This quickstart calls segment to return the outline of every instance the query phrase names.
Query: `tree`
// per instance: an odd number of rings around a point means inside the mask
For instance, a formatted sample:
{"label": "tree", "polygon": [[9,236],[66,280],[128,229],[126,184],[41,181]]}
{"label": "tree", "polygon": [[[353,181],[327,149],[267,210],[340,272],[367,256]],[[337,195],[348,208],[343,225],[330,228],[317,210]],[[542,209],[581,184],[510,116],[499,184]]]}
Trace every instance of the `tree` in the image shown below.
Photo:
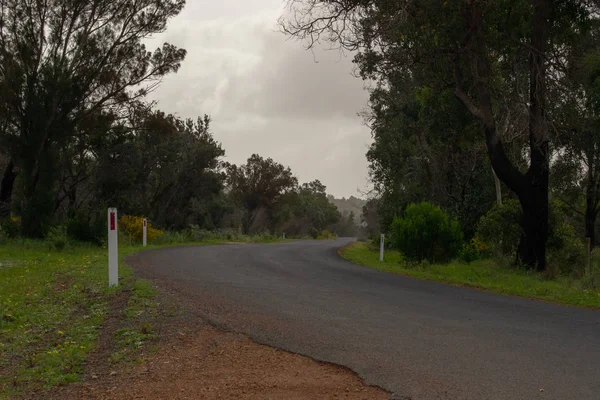
{"label": "tree", "polygon": [[[345,49],[358,50],[356,61],[364,78],[374,79],[384,85],[400,74],[411,76],[420,72],[426,73],[429,81],[436,81],[440,87],[453,87],[456,96],[479,123],[493,169],[500,180],[518,196],[523,210],[523,235],[518,253],[521,262],[541,270],[546,269],[546,247],[548,236],[549,145],[550,139],[547,113],[548,87],[554,82],[550,78],[561,73],[552,67],[559,59],[567,54],[578,36],[573,33],[585,31],[587,22],[598,14],[596,3],[567,0],[525,0],[507,1],[485,0],[479,1],[465,0],[440,2],[425,0],[416,1],[352,0],[343,1],[325,0],[290,0],[290,17],[281,21],[284,32],[307,41],[309,48],[321,39],[335,43]],[[519,98],[520,113],[527,112],[528,132],[528,167],[524,173],[508,156],[498,123],[503,118],[498,106],[507,95],[506,87]]]}
{"label": "tree", "polygon": [[371,93],[371,113],[369,121],[375,139],[367,153],[370,164],[370,175],[377,191],[384,194],[382,203],[391,213],[384,218],[384,229],[388,229],[393,218],[401,215],[407,204],[428,201],[440,206],[459,219],[468,237],[473,235],[477,221],[491,207],[492,191],[492,179],[483,141],[479,136],[476,123],[451,91],[446,89],[438,93],[426,82],[413,80],[389,81],[387,87],[379,87]]}
{"label": "tree", "polygon": [[192,224],[202,227],[212,226],[220,216],[217,205],[221,202],[220,194],[223,188],[224,178],[218,170],[224,151],[219,143],[215,141],[210,131],[210,120],[208,116],[195,120],[182,120],[162,112],[139,107],[133,114],[127,125],[118,127],[111,134],[100,136],[96,149],[98,164],[94,175],[97,197],[101,203],[117,206],[125,214],[148,216],[156,226],[163,228],[180,229]]}
{"label": "tree", "polygon": [[296,224],[295,235],[304,235],[312,233],[319,233],[328,228],[332,228],[332,226],[340,221],[341,215],[336,206],[331,202],[327,195],[325,187],[318,179],[308,183],[304,183],[297,191],[290,196],[288,205],[292,215],[288,224]]}
{"label": "tree", "polygon": [[11,201],[14,182],[17,176],[16,166],[15,168],[14,162],[7,157],[3,157],[5,162],[0,163],[3,172],[2,179],[0,182],[0,219],[2,219],[10,217],[11,211]]}
{"label": "tree", "polygon": [[0,115],[6,126],[0,133],[0,144],[7,148],[13,163],[18,169],[23,187],[22,216],[23,232],[28,236],[41,236],[50,222],[55,208],[55,188],[59,174],[57,168],[62,150],[72,142],[79,132],[77,126],[86,116],[99,110],[110,110],[118,115],[130,101],[142,97],[156,86],[164,75],[177,70],[185,56],[185,51],[167,43],[153,52],[148,52],[142,42],[154,34],[164,31],[168,20],[178,14],[184,6],[184,0],[51,0],[43,2],[30,0],[0,0]]}
{"label": "tree", "polygon": [[562,116],[557,122],[561,140],[554,165],[557,177],[554,191],[559,199],[584,220],[585,236],[591,238],[591,246],[594,247],[596,240],[595,226],[600,207],[600,45],[597,29],[588,37],[582,38],[580,47],[566,63],[568,72],[563,79],[563,85],[570,90],[569,95],[555,105],[556,112]]}
{"label": "tree", "polygon": [[244,212],[242,224],[244,233],[250,232],[253,222],[258,222],[259,213],[266,213],[266,223],[268,228],[273,228],[274,216],[283,204],[283,200],[286,196],[295,191],[298,183],[289,168],[282,165],[269,158],[265,159],[257,154],[252,154],[245,164],[239,166],[228,163],[224,164],[227,180],[228,191],[234,202],[240,206]]}

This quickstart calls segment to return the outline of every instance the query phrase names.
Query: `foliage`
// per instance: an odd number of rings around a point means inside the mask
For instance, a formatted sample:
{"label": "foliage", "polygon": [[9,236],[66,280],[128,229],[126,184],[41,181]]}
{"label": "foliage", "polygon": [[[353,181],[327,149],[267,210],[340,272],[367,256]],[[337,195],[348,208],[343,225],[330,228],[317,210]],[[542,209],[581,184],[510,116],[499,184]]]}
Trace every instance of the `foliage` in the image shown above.
{"label": "foliage", "polygon": [[104,116],[114,120],[132,104],[156,86],[164,75],[178,70],[186,52],[167,43],[153,52],[147,51],[143,41],[164,30],[168,21],[179,13],[185,4],[184,0],[143,1],[121,0],[110,2],[104,0],[84,1],[59,0],[37,3],[12,0],[2,0],[0,35],[2,81],[0,87],[0,118],[4,121],[0,136],[0,147],[6,148],[19,172],[22,189],[21,210],[24,235],[32,237],[41,237],[53,222],[57,196],[56,190],[63,166],[63,158],[69,158],[74,150],[85,159],[94,125]]}
{"label": "foliage", "polygon": [[15,238],[19,235],[21,230],[20,223],[20,218],[16,217],[10,217],[0,221],[0,226],[4,232],[7,237],[11,238]]}
{"label": "foliage", "polygon": [[463,262],[468,263],[481,259],[488,257],[488,246],[477,237],[473,237],[469,243],[464,243],[462,247],[458,253],[458,259]]}
{"label": "foliage", "polygon": [[518,200],[505,200],[502,205],[496,205],[485,215],[480,220],[478,224],[476,236],[478,240],[489,246],[490,250],[496,257],[516,254],[522,231],[520,224],[521,216],[522,212]]}
{"label": "foliage", "polygon": [[474,287],[497,293],[514,295],[545,300],[583,307],[600,308],[600,291],[586,286],[586,279],[560,278],[553,280],[549,280],[542,274],[515,268],[508,269],[498,265],[492,260],[478,260],[471,263],[453,262],[449,264],[431,264],[426,267],[420,265],[415,267],[404,261],[402,255],[397,251],[387,251],[384,262],[379,262],[379,251],[369,250],[368,245],[364,243],[356,243],[339,251],[342,257],[354,263],[385,272],[411,276],[418,278],[462,286]]}
{"label": "foliage", "polygon": [[401,251],[407,259],[420,262],[426,260],[432,263],[437,262],[447,262],[455,256],[460,248],[462,237],[459,223],[455,220],[451,220],[446,213],[439,208],[423,201],[419,204],[412,204],[407,207],[403,217],[395,219],[391,227],[392,237],[395,247]]}
{"label": "foliage", "polygon": [[46,237],[47,241],[52,245],[52,247],[58,251],[62,251],[66,247],[68,243],[68,239],[67,230],[65,226],[55,226],[50,229]]}
{"label": "foliage", "polygon": [[[112,292],[108,288],[108,277],[106,272],[107,252],[93,246],[72,246],[62,251],[52,248],[49,242],[26,240],[12,240],[2,248],[3,261],[12,262],[11,268],[0,268],[0,329],[2,336],[0,347],[0,398],[19,398],[30,391],[39,390],[79,380],[83,372],[86,355],[93,349],[107,311]],[[127,274],[126,269],[120,268],[120,274]]]}
{"label": "foliage", "polygon": [[550,210],[550,234],[548,243],[549,253],[549,262],[563,274],[570,274],[583,275],[586,261],[586,251],[584,241],[576,234],[575,230],[564,214],[556,202],[554,202]]}
{"label": "foliage", "polygon": [[212,225],[219,223],[225,206],[220,195],[223,185],[223,178],[218,171],[220,158],[225,154],[220,144],[215,141],[210,131],[210,119],[206,116],[195,121],[189,119],[184,121],[170,115],[140,107],[134,111],[127,125],[97,140],[98,164],[94,172],[99,191],[98,202],[118,207],[122,214],[139,214],[148,216],[156,225],[164,229],[185,229],[189,224]]}
{"label": "foliage", "polygon": [[317,240],[323,240],[334,239],[335,237],[336,236],[327,230],[325,230],[321,232],[321,234],[317,236]]}
{"label": "foliage", "polygon": [[80,210],[72,217],[67,220],[66,225],[67,233],[69,237],[77,241],[92,243],[99,245],[104,243],[107,230],[106,222],[103,217],[105,213],[97,213],[101,215],[91,215],[82,210]]}
{"label": "foliage", "polygon": [[[417,1],[353,0],[341,2],[325,0],[291,0],[287,11],[279,21],[283,32],[305,42],[309,48],[324,40],[355,53],[355,62],[362,78],[374,83],[371,95],[371,112],[365,115],[374,132],[375,140],[368,156],[377,191],[390,200],[386,218],[402,212],[402,202],[430,201],[441,205],[462,222],[468,238],[474,232],[477,219],[486,212],[492,198],[486,193],[495,181],[481,159],[487,157],[500,181],[521,200],[523,234],[517,257],[524,264],[541,271],[546,269],[546,244],[548,237],[548,201],[551,152],[561,141],[551,128],[563,113],[551,104],[566,104],[565,97],[579,104],[585,104],[585,97],[576,91],[566,96],[565,77],[574,70],[571,63],[585,39],[598,37],[599,5],[595,2],[539,0],[532,5],[530,0],[504,1]],[[580,137],[579,130],[566,131]]]}
{"label": "foliage", "polygon": [[281,210],[283,199],[295,191],[298,183],[289,168],[282,165],[269,158],[265,159],[257,154],[252,154],[244,165],[225,164],[227,175],[227,183],[230,195],[235,204],[239,205],[243,211],[242,225],[244,233],[250,233],[273,228],[275,219],[274,215]]}
{"label": "foliage", "polygon": [[[521,225],[522,212],[517,200],[504,201],[502,206],[497,205],[482,218],[479,223],[476,237],[490,247],[492,254],[499,258],[515,254],[520,242],[522,231]],[[582,241],[562,211],[558,202],[551,202],[549,216],[549,237],[548,241],[549,261],[564,274],[573,272],[581,274],[585,260],[585,249]]]}
{"label": "foliage", "polygon": [[[123,215],[119,217],[118,226],[120,230],[134,241],[141,244],[143,237],[143,217],[135,216]],[[163,231],[153,228],[149,220],[147,223],[147,243],[153,243],[165,234]]]}

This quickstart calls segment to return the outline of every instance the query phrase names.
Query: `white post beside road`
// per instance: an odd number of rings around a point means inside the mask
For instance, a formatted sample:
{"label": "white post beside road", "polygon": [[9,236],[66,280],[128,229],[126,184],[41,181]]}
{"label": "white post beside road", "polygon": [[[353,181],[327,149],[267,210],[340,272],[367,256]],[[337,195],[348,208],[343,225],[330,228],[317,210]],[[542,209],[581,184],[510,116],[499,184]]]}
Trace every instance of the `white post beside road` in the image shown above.
{"label": "white post beside road", "polygon": [[147,245],[147,219],[143,219],[143,247],[146,247]]}
{"label": "white post beside road", "polygon": [[283,238],[285,241],[286,236],[285,232],[284,234],[283,232]]}
{"label": "white post beside road", "polygon": [[108,241],[109,263],[109,286],[118,286],[118,229],[117,208],[108,208]]}
{"label": "white post beside road", "polygon": [[385,235],[383,234],[381,234],[380,243],[380,262],[383,262],[384,258],[384,247]]}

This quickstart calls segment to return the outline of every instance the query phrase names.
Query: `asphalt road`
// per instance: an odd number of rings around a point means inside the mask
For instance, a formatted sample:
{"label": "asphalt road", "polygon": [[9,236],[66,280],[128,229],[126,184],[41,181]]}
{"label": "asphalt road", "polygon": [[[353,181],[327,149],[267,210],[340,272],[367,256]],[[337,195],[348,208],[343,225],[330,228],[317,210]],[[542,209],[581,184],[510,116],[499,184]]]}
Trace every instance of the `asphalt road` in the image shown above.
{"label": "asphalt road", "polygon": [[465,289],[383,273],[354,265],[339,258],[335,250],[350,242],[345,240],[260,245],[249,244],[174,248],[148,251],[131,257],[128,261],[141,276],[153,279],[176,294],[200,316],[231,330],[245,333],[255,341],[348,367],[358,373],[367,383],[377,385],[393,393],[392,398],[419,400],[439,399],[508,400],[554,399],[559,400],[600,400],[600,312]]}

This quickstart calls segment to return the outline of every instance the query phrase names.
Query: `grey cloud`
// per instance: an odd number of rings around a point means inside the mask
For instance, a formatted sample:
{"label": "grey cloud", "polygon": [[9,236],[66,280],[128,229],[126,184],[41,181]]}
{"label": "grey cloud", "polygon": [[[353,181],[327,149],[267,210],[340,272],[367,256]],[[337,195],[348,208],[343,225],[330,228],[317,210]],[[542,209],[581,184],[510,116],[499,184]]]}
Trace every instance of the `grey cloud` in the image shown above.
{"label": "grey cloud", "polygon": [[[202,20],[195,17],[202,7],[196,3],[186,9],[168,29],[166,33],[150,42],[150,46],[166,41],[188,49],[188,57],[177,74],[166,77],[162,85],[152,96],[163,110],[185,117],[194,117],[206,113],[212,116],[214,137],[224,145],[228,162],[243,163],[252,152],[271,158],[291,167],[301,181],[320,179],[335,196],[357,195],[357,188],[366,189],[367,165],[365,153],[371,140],[368,130],[357,115],[366,105],[368,95],[362,88],[362,81],[351,76],[352,68],[351,58],[341,58],[337,52],[317,51],[315,56],[304,50],[301,44],[287,40],[285,36],[274,31],[274,23],[280,11],[272,0],[253,0],[246,4],[253,12],[240,14],[238,18]],[[261,9],[260,4],[267,4],[267,8]],[[222,15],[212,10],[213,15]]]}

